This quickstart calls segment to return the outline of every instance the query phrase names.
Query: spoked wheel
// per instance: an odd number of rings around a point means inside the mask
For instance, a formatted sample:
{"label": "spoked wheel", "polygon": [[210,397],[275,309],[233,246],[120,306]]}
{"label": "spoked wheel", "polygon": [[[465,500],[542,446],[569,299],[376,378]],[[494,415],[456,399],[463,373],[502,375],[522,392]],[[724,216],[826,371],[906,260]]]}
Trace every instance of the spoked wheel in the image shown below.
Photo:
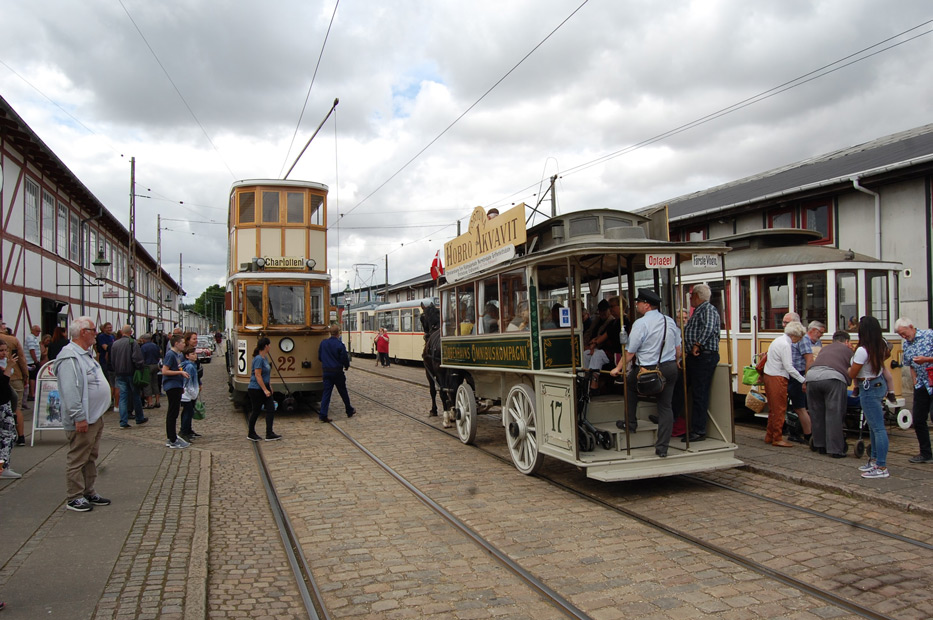
{"label": "spoked wheel", "polygon": [[510,454],[514,464],[521,473],[528,475],[536,473],[542,464],[543,456],[540,452],[538,443],[534,393],[531,388],[525,385],[516,385],[509,392],[503,412],[507,433],[507,441]]}
{"label": "spoked wheel", "polygon": [[459,386],[456,393],[455,402],[455,409],[456,417],[455,422],[459,438],[465,444],[472,444],[475,439],[477,424],[477,411],[474,391],[468,383],[464,381]]}

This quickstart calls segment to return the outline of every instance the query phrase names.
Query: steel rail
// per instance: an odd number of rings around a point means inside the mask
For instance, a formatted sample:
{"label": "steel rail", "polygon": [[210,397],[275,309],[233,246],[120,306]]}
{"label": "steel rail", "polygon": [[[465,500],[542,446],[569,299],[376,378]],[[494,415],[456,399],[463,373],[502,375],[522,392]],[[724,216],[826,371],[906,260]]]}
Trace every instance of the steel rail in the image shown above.
{"label": "steel rail", "polygon": [[[614,505],[606,501],[573,488],[561,482],[536,473],[535,477],[576,496],[633,519],[656,530],[700,548],[732,562],[747,569],[799,590],[817,599],[833,605],[856,615],[873,620],[894,620],[893,618],[812,585],[785,573],[768,567],[760,563],[732,552],[718,545],[712,544],[685,532],[666,525],[652,518],[629,509]],[[419,422],[432,429],[460,441],[458,437],[410,414],[404,412],[355,390],[350,390],[358,395],[398,414]],[[471,446],[479,451],[512,466],[512,461],[497,454],[476,446]]]}
{"label": "steel rail", "polygon": [[[444,519],[485,551],[496,559],[546,600],[568,616],[582,620],[589,620],[589,616],[526,570],[455,516],[425,494],[404,477],[351,436],[336,423],[331,423],[332,427],[354,446],[404,487],[426,506]],[[364,395],[360,394],[363,398],[369,398]]]}
{"label": "steel rail", "polygon": [[253,443],[254,452],[259,468],[261,479],[292,570],[296,578],[297,585],[304,606],[311,620],[331,620],[323,602],[323,597],[314,579],[292,525],[282,505],[270,476],[267,464],[258,443]]}

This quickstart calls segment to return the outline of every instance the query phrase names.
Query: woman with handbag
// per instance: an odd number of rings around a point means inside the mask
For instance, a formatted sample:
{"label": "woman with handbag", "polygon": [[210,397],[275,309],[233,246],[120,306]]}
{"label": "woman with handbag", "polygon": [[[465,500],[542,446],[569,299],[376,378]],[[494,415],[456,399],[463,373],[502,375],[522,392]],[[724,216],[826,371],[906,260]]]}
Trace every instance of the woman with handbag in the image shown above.
{"label": "woman with handbag", "polygon": [[636,410],[638,395],[656,397],[658,421],[655,454],[660,457],[666,457],[673,428],[673,416],[672,400],[679,372],[678,361],[681,356],[681,333],[674,320],[658,312],[661,302],[660,296],[650,289],[638,289],[638,295],[635,300],[635,310],[643,316],[634,322],[628,338],[628,350],[610,374],[617,377],[637,355],[638,363],[626,376],[626,419],[616,421],[616,427],[634,433],[637,428]]}
{"label": "woman with handbag", "polygon": [[765,364],[763,378],[769,410],[765,442],[778,447],[792,447],[793,444],[783,439],[783,429],[788,403],[788,381],[790,377],[805,385],[806,379],[796,369],[793,364],[791,347],[801,340],[806,333],[806,329],[799,321],[792,321],[785,326],[783,335],[774,340],[769,347]]}

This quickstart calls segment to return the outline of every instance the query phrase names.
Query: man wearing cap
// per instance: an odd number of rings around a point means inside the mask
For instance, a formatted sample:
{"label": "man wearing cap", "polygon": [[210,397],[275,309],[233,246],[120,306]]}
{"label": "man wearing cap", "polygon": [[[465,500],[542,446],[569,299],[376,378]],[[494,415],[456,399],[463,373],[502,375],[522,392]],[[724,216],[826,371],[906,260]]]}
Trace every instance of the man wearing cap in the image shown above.
{"label": "man wearing cap", "polygon": [[[701,441],[706,438],[710,389],[714,372],[719,362],[719,343],[721,322],[719,312],[709,301],[711,297],[711,288],[705,284],[696,284],[690,294],[690,304],[695,309],[684,327],[685,341],[687,352],[685,357],[687,385],[691,392],[692,400],[691,420],[689,442]],[[688,441],[686,435],[681,441]]]}
{"label": "man wearing cap", "polygon": [[649,289],[637,289],[636,310],[641,317],[634,322],[628,340],[628,349],[625,356],[611,372],[611,376],[618,376],[627,365],[637,356],[637,364],[633,364],[626,380],[626,420],[617,420],[616,427],[633,432],[637,429],[636,409],[638,396],[636,379],[639,366],[658,367],[665,379],[665,387],[657,397],[658,428],[655,449],[657,457],[666,457],[673,426],[672,398],[677,381],[678,369],[677,362],[681,355],[681,333],[674,320],[661,314],[658,310],[661,303],[660,295]]}

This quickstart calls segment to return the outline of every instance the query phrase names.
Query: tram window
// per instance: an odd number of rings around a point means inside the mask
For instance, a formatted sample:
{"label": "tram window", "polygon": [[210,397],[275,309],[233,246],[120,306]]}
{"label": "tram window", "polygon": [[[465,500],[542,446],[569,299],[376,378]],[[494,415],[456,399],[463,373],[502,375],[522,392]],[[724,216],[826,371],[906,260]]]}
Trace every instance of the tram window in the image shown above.
{"label": "tram window", "polygon": [[473,334],[475,330],[476,317],[475,296],[474,285],[472,284],[457,286],[457,297],[459,328],[459,335],[466,335]]}
{"label": "tram window", "polygon": [[323,224],[322,220],[323,212],[324,212],[323,205],[324,198],[320,195],[309,195],[311,208],[310,209],[310,217],[309,222],[310,224],[319,226]]}
{"label": "tram window", "polygon": [[304,193],[294,192],[288,192],[286,198],[286,222],[290,224],[300,224],[304,223]]}
{"label": "tram window", "polygon": [[456,294],[454,290],[443,291],[443,299],[442,310],[443,314],[442,333],[445,336],[450,336],[457,335],[457,313]]}
{"label": "tram window", "polygon": [[312,286],[310,291],[311,319],[311,325],[325,325],[324,312],[324,290],[320,287]]}
{"label": "tram window", "polygon": [[420,307],[412,309],[412,332],[422,332],[421,316],[422,314]]}
{"label": "tram window", "polygon": [[837,305],[835,314],[839,321],[837,329],[856,332],[858,328],[858,302],[857,275],[854,271],[836,272],[836,297]]}
{"label": "tram window", "polygon": [[739,308],[740,330],[744,332],[751,332],[751,293],[750,276],[739,277]]}
{"label": "tram window", "polygon": [[265,191],[262,194],[262,223],[277,223],[280,221],[279,192]]}
{"label": "tram window", "polygon": [[415,310],[409,308],[400,310],[399,317],[400,321],[398,331],[405,333],[410,333],[414,331],[413,326],[413,311]]}
{"label": "tram window", "polygon": [[371,332],[375,331],[375,312],[364,312],[361,314],[362,320],[361,331],[367,331]]}
{"label": "tram window", "polygon": [[618,218],[607,216],[603,217],[605,231],[613,228],[628,227],[632,227],[634,224],[631,219],[623,218]]}
{"label": "tram window", "polygon": [[868,314],[872,316],[878,320],[883,331],[889,331],[889,325],[888,284],[887,272],[870,271],[866,273],[867,285],[867,306]]}
{"label": "tram window", "polygon": [[521,331],[529,329],[528,316],[529,311],[527,302],[528,298],[524,269],[501,274],[500,279],[500,287],[501,291],[499,311],[500,317],[500,326],[508,325],[504,331]]}
{"label": "tram window", "polygon": [[815,272],[795,275],[795,296],[796,312],[800,315],[802,324],[806,326],[813,321],[817,321],[827,324],[827,285],[825,272]]}
{"label": "tram window", "polygon": [[263,321],[262,312],[262,285],[248,285],[244,287],[244,295],[243,306],[245,313],[245,323],[249,325],[261,325]]}
{"label": "tram window", "polygon": [[255,223],[255,194],[252,192],[244,192],[237,195],[239,206],[239,214],[238,219],[239,223]]}
{"label": "tram window", "polygon": [[499,322],[500,318],[499,305],[499,284],[498,277],[487,278],[478,283],[478,300],[477,307],[482,309],[481,321],[478,327],[478,333],[486,334],[499,332]]}
{"label": "tram window", "polygon": [[[731,328],[729,315],[725,311],[726,304],[724,304],[723,285],[722,280],[718,280],[707,283],[711,290],[711,295],[710,302],[717,310],[720,316],[721,326],[722,329]],[[728,299],[728,293],[725,298]]]}
{"label": "tram window", "polygon": [[379,327],[384,328],[390,332],[399,332],[399,311],[391,310],[393,311],[378,312],[378,323]]}
{"label": "tram window", "polygon": [[572,218],[570,221],[570,237],[575,237],[585,235],[597,234],[600,232],[599,223],[599,218],[594,216],[584,217]]}
{"label": "tram window", "polygon": [[270,285],[268,289],[268,322],[269,326],[280,325],[305,325],[305,316],[304,297],[305,289],[304,285]]}
{"label": "tram window", "polygon": [[782,330],[782,319],[789,309],[789,294],[787,276],[782,274],[759,276],[758,286],[759,290],[759,296],[760,330]]}
{"label": "tram window", "polygon": [[352,311],[347,313],[347,319],[346,323],[347,327],[347,331],[357,331],[357,313]]}

